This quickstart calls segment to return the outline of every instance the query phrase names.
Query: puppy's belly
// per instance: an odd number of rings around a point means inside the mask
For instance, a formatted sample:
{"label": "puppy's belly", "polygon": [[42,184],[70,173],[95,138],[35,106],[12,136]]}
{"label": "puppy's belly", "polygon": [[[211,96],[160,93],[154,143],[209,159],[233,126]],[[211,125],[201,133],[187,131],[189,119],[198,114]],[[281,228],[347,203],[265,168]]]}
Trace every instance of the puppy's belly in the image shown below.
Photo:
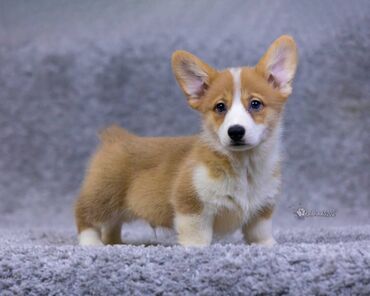
{"label": "puppy's belly", "polygon": [[219,235],[224,235],[232,233],[241,227],[243,222],[243,218],[242,211],[239,209],[233,209],[223,208],[218,211],[218,212],[215,217],[214,224],[214,232]]}
{"label": "puppy's belly", "polygon": [[173,223],[173,217],[174,215],[172,206],[169,200],[170,198],[170,188],[165,178],[166,174],[161,174],[155,169],[149,169],[144,172],[140,173],[130,185],[126,198],[126,207],[132,212],[135,217],[145,220],[153,226],[171,227]]}

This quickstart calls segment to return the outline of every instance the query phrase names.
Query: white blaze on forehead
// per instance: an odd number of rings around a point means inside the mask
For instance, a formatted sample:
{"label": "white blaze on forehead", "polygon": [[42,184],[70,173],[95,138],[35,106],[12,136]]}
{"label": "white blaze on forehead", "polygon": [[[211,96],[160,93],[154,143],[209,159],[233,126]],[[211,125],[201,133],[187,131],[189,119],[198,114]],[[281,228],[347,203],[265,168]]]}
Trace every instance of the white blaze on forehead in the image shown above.
{"label": "white blaze on forehead", "polygon": [[236,125],[243,126],[246,132],[243,139],[246,143],[252,145],[256,145],[260,142],[264,129],[264,125],[256,124],[246,108],[243,104],[241,96],[242,94],[242,87],[241,78],[242,68],[231,68],[229,70],[232,76],[233,80],[233,98],[231,106],[225,117],[224,121],[221,126],[218,133],[222,144],[226,146],[230,144],[230,139],[228,135],[228,130],[231,126]]}
{"label": "white blaze on forehead", "polygon": [[232,68],[229,70],[233,78],[233,104],[236,99],[237,102],[241,102],[241,68]]}
{"label": "white blaze on forehead", "polygon": [[233,78],[233,98],[231,108],[227,114],[225,118],[225,122],[227,122],[229,127],[233,125],[240,125],[244,127],[249,126],[253,123],[253,119],[245,108],[242,102],[241,95],[241,68],[230,68],[230,72]]}

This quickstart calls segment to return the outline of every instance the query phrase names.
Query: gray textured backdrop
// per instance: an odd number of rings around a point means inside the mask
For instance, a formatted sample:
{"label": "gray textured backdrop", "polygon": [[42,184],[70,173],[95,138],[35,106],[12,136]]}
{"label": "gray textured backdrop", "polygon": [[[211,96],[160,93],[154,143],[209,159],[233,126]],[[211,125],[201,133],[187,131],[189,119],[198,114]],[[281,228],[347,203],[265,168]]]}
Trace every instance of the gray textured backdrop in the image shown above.
{"label": "gray textured backdrop", "polygon": [[103,127],[115,122],[141,135],[180,135],[198,132],[199,126],[197,114],[188,107],[173,78],[170,67],[170,54],[176,49],[187,49],[219,68],[242,65],[253,65],[277,36],[288,33],[295,37],[299,47],[300,63],[293,94],[286,109],[285,134],[284,192],[279,213],[276,218],[280,224],[305,225],[302,221],[297,223],[292,212],[300,205],[313,210],[337,209],[337,218],[312,218],[308,223],[339,224],[369,222],[368,215],[370,204],[370,136],[370,1],[135,1],[14,1],[0,0],[0,225],[11,222],[19,226],[26,223],[32,226],[72,226],[71,204],[80,184],[87,159],[97,143],[96,132]]}

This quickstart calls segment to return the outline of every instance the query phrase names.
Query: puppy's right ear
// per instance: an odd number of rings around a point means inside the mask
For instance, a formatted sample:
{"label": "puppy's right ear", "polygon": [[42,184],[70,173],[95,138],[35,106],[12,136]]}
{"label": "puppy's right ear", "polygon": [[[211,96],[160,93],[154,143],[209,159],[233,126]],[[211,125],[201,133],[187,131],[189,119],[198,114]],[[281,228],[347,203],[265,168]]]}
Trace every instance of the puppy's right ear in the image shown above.
{"label": "puppy's right ear", "polygon": [[216,75],[217,71],[205,63],[195,56],[185,51],[179,50],[174,52],[172,56],[172,68],[177,81],[179,85],[187,97],[188,103],[192,108],[196,109],[199,107],[201,100],[208,88],[212,79]]}

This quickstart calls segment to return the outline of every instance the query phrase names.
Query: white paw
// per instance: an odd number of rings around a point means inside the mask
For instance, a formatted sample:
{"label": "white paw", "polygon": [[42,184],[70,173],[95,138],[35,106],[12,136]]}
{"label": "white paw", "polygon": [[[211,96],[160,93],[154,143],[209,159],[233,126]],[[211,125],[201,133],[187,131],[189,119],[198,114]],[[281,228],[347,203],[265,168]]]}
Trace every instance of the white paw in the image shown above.
{"label": "white paw", "polygon": [[275,239],[271,237],[271,238],[263,240],[256,242],[256,244],[261,246],[270,247],[268,248],[275,246],[273,245],[277,245],[277,243]]}
{"label": "white paw", "polygon": [[79,245],[84,246],[104,246],[103,242],[101,241],[100,236],[97,230],[93,229],[94,228],[90,228],[83,231],[79,234]]}
{"label": "white paw", "polygon": [[191,247],[202,248],[206,247],[210,245],[210,240],[199,240],[183,239],[179,239],[179,244],[183,246],[184,247]]}

